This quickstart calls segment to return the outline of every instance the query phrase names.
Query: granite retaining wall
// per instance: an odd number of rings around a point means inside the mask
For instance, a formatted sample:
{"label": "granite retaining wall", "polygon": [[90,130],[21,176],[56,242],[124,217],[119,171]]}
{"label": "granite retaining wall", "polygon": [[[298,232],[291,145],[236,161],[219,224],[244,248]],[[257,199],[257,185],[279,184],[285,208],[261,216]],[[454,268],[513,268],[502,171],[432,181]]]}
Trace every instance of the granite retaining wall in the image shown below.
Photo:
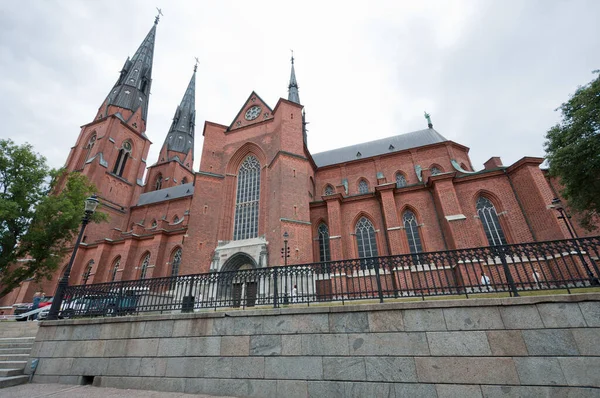
{"label": "granite retaining wall", "polygon": [[31,358],[41,358],[33,381],[78,384],[84,382],[109,387],[253,397],[520,397],[593,397],[600,397],[600,293],[579,295],[393,303],[328,307],[307,307],[96,319],[41,322]]}

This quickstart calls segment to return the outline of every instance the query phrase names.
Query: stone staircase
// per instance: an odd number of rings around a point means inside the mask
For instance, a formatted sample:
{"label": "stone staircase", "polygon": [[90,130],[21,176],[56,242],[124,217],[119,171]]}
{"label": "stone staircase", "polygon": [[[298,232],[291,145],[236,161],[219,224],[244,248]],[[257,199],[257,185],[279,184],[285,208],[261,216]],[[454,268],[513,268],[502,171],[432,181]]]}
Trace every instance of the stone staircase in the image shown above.
{"label": "stone staircase", "polygon": [[16,322],[0,322],[0,389],[17,385],[27,383],[29,376],[24,374],[24,370],[27,364],[35,339],[38,329],[38,323],[33,321],[21,322]]}

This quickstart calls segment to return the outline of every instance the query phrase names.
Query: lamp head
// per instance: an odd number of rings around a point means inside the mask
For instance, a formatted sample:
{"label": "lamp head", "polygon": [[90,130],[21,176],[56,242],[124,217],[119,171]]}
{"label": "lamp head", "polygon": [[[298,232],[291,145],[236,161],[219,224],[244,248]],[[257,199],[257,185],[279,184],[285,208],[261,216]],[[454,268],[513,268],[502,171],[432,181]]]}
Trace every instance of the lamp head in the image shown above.
{"label": "lamp head", "polygon": [[289,237],[289,235],[287,231],[285,231],[283,235],[284,240],[285,239],[288,239]]}
{"label": "lamp head", "polygon": [[88,214],[93,214],[95,211],[99,203],[99,201],[94,193],[93,195],[86,199],[85,202],[85,212]]}
{"label": "lamp head", "polygon": [[551,202],[555,209],[559,210],[563,209],[562,201],[558,198],[556,198],[552,199],[552,202]]}

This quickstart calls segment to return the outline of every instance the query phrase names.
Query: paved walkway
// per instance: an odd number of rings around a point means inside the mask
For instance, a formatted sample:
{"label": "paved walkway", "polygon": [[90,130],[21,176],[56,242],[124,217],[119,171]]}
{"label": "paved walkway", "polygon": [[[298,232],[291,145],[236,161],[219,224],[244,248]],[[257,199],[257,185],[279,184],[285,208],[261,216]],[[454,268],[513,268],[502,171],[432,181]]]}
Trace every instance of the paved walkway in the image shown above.
{"label": "paved walkway", "polygon": [[[30,383],[17,386],[0,389],[0,398],[41,398],[45,397],[60,398],[159,398],[209,398],[214,397],[208,395],[150,391],[125,389],[105,388],[99,387],[74,385],[52,384],[34,384]],[[219,397],[222,398],[235,398],[233,397]]]}

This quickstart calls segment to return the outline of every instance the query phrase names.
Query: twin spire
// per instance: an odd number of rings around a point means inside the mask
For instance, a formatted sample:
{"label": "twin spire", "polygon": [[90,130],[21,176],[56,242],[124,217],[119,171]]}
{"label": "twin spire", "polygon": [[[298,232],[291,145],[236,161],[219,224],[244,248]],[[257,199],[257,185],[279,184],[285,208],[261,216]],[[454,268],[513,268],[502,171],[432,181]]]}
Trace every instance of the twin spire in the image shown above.
{"label": "twin spire", "polygon": [[[156,27],[162,14],[159,10],[152,27],[131,59],[128,57],[113,88],[109,94],[105,103],[107,111],[109,106],[113,106],[131,110],[134,114],[141,106],[141,114],[143,121],[147,120],[149,98],[152,79],[152,70],[156,31]],[[184,154],[193,153],[195,121],[195,84],[198,61],[196,57],[196,63],[193,74],[180,104],[177,108],[170,128],[162,148]],[[297,81],[295,74],[293,51],[292,53],[288,100],[300,104]]]}

